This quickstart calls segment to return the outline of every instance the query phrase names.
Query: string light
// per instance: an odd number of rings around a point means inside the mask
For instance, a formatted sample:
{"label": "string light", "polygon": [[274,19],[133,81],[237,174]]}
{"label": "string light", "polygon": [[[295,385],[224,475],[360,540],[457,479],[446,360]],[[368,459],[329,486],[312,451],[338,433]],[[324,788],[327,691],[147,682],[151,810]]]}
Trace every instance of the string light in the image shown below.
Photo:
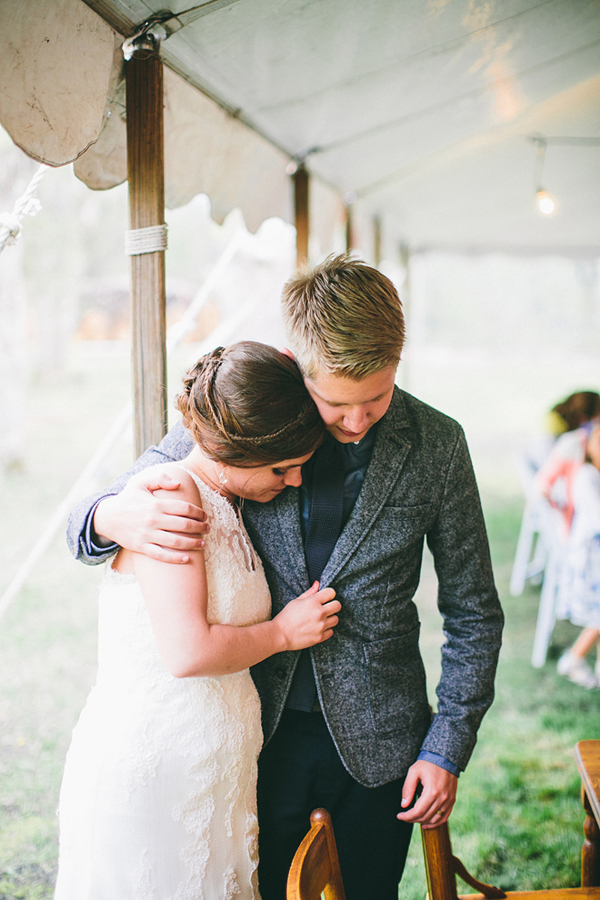
{"label": "string light", "polygon": [[549,194],[543,187],[543,171],[547,146],[551,144],[555,146],[574,147],[600,147],[600,137],[584,136],[556,136],[548,137],[540,133],[528,134],[528,140],[534,144],[535,150],[534,189],[537,209],[543,216],[550,216],[555,213],[559,205],[554,197]]}
{"label": "string light", "polygon": [[544,215],[549,216],[555,212],[556,208],[556,202],[548,193],[548,192],[540,188],[536,194],[536,200],[539,211]]}
{"label": "string light", "polygon": [[535,146],[536,151],[535,172],[534,177],[536,205],[540,213],[545,216],[552,216],[556,210],[556,202],[542,186],[542,178],[547,146],[547,139],[544,135],[538,134],[533,134],[528,137]]}

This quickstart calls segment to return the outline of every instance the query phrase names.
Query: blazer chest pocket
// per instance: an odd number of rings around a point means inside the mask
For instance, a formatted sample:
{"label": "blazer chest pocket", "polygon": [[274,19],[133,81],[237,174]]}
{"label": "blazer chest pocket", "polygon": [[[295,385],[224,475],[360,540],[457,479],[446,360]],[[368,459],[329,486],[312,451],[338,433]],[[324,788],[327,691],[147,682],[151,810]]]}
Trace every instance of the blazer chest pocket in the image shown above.
{"label": "blazer chest pocket", "polygon": [[369,699],[375,731],[381,734],[412,731],[415,727],[423,728],[429,715],[425,673],[418,646],[420,626],[404,635],[362,644],[366,659]]}
{"label": "blazer chest pocket", "polygon": [[399,507],[400,506],[385,506],[382,510],[376,525],[378,544],[384,551],[387,549],[396,551],[415,542],[421,541],[433,523],[435,515],[432,504],[427,505]]}

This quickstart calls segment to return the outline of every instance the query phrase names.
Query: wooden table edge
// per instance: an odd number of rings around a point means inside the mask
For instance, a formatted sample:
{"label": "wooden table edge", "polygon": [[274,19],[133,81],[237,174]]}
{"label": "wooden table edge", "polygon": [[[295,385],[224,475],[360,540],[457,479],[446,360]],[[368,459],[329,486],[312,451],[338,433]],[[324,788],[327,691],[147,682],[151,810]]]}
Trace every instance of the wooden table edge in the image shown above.
{"label": "wooden table edge", "polygon": [[[597,821],[600,826],[600,740],[579,741],[575,746],[574,751],[575,761],[591,808]],[[588,745],[593,745],[594,754],[592,759],[589,752],[592,748]]]}

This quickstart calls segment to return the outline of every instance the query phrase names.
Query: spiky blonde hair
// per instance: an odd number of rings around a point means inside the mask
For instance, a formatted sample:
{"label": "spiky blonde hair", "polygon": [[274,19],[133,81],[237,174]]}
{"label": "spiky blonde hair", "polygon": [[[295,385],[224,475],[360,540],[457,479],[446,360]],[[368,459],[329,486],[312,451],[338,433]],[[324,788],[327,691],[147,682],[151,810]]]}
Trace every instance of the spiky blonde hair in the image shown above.
{"label": "spiky blonde hair", "polygon": [[304,376],[312,380],[319,374],[333,374],[358,380],[399,362],[404,341],[405,327],[400,299],[393,283],[376,269],[359,260],[342,255],[329,257],[315,268],[302,270],[284,285],[282,300],[282,312],[291,349]]}

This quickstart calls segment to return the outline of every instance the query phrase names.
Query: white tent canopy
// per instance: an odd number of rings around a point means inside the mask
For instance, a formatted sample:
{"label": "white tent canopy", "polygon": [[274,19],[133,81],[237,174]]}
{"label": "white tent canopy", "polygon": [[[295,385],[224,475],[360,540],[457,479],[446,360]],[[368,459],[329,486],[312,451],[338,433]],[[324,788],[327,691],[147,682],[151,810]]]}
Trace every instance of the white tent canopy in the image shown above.
{"label": "white tent canopy", "polygon": [[[170,70],[165,78],[166,204],[178,206],[200,191],[209,194],[218,220],[234,206],[240,206],[251,229],[272,214],[291,220],[290,186],[284,170],[290,159],[305,159],[313,178],[311,220],[321,252],[327,250],[333,228],[342,218],[341,198],[354,196],[357,221],[379,218],[388,247],[400,243],[411,247],[598,255],[600,241],[600,3],[577,0],[383,0],[365,4],[362,0],[171,0],[168,7],[183,26],[162,43],[161,55]],[[77,158],[76,173],[93,188],[107,188],[126,178],[121,42],[143,22],[166,9],[162,0],[75,0],[4,0],[2,7],[0,121],[29,155],[57,166]],[[539,185],[557,198],[556,215],[541,218],[533,199]],[[533,142],[531,134],[547,139],[543,170]]]}

